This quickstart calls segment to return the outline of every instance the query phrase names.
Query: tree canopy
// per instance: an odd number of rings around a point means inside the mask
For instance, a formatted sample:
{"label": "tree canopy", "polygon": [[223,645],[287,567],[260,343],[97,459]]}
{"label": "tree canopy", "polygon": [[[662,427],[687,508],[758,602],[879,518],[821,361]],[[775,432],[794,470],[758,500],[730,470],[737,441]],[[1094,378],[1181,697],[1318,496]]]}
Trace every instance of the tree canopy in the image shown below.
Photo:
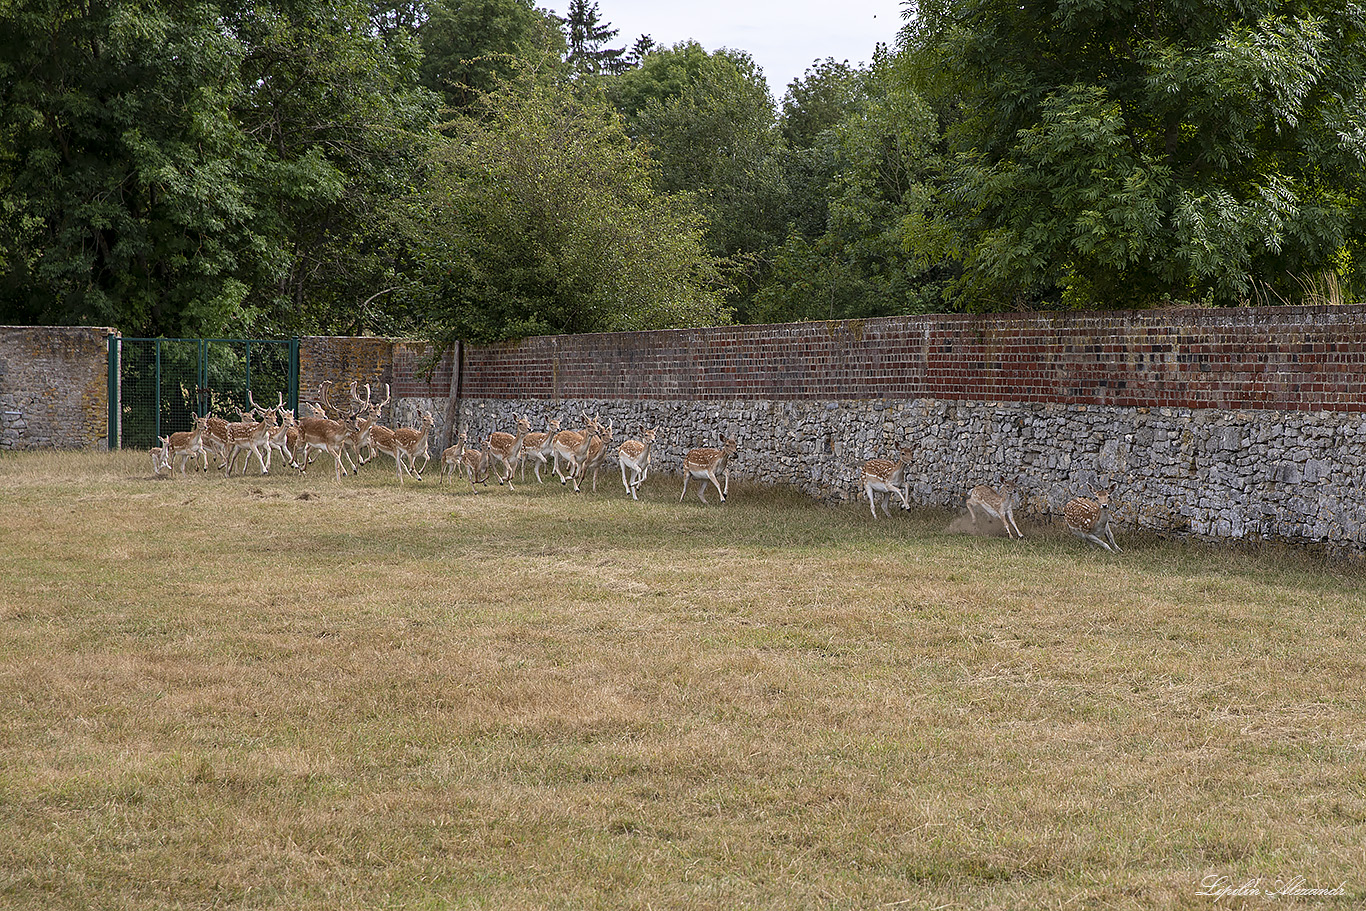
{"label": "tree canopy", "polygon": [[904,34],[919,85],[938,106],[948,126],[934,219],[951,230],[929,254],[960,258],[965,272],[955,294],[980,305],[1141,306],[1168,300],[1225,303],[1294,297],[1294,285],[1326,271],[1359,285],[1363,116],[1363,10],[1354,4],[1260,0],[1121,0],[1104,4],[1072,0],[1022,4],[995,0],[920,3]]}
{"label": "tree canopy", "polygon": [[683,198],[654,191],[654,164],[626,135],[617,116],[594,92],[521,78],[482,99],[480,116],[453,121],[450,140],[436,144],[433,175],[410,224],[424,263],[437,268],[425,280],[434,293],[426,315],[451,338],[487,341],[513,336],[707,325],[726,321],[715,264],[704,250],[700,215]]}
{"label": "tree canopy", "polygon": [[1219,305],[1355,299],[1363,287],[1363,168],[1366,152],[1366,12],[1335,0],[1044,0],[909,0],[897,47],[872,49],[865,66],[819,59],[776,100],[751,54],[667,36],[619,40],[608,3],[573,0],[563,20],[523,0],[10,0],[0,4],[0,321],[115,325],[132,335],[379,333],[490,340],[532,333],[1009,308]]}

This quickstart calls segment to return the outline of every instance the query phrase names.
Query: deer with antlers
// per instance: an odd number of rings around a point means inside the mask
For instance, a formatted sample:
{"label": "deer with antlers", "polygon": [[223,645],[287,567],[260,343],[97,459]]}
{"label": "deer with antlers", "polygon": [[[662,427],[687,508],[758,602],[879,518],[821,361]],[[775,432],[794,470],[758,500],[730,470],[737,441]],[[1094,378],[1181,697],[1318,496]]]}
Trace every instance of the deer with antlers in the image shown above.
{"label": "deer with antlers", "polygon": [[300,466],[300,470],[305,473],[311,460],[310,455],[313,450],[326,451],[335,458],[335,479],[339,484],[345,472],[342,462],[342,446],[353,422],[343,422],[315,415],[298,420],[297,425],[296,447],[294,453],[295,463]]}
{"label": "deer with antlers", "polygon": [[228,424],[227,429],[227,456],[226,475],[231,476],[236,457],[240,453],[244,454],[243,471],[244,475],[252,453],[257,456],[262,475],[269,474],[269,469],[262,451],[267,445],[267,440],[276,424],[277,416],[275,410],[271,409],[264,412],[258,420],[245,420]]}
{"label": "deer with antlers", "polygon": [[1064,506],[1064,518],[1068,528],[1075,536],[1089,541],[1115,553],[1121,552],[1115,540],[1109,525],[1111,517],[1110,508],[1110,498],[1115,492],[1114,486],[1104,491],[1090,490],[1092,497],[1088,498],[1079,496],[1072,499]]}
{"label": "deer with antlers", "polygon": [[895,494],[900,498],[902,510],[910,510],[905,473],[911,459],[912,450],[903,446],[896,461],[878,458],[868,459],[862,467],[861,484],[870,504],[873,517],[877,519],[877,509],[875,497],[880,499],[883,513],[890,518],[889,504],[891,495]]}
{"label": "deer with antlers", "polygon": [[[618,461],[621,468],[624,487],[634,500],[638,500],[637,491],[647,476],[654,444],[659,428],[645,430],[641,440],[626,440],[618,448]],[[631,474],[630,478],[626,477],[629,469]]]}
{"label": "deer with antlers", "polygon": [[283,393],[278,393],[278,403],[271,409],[266,409],[256,404],[251,391],[248,390],[248,400],[253,414],[259,413],[263,419],[269,410],[276,416],[264,437],[261,444],[265,454],[265,465],[268,470],[273,463],[273,453],[278,450],[291,467],[299,468],[293,457],[294,438],[297,434],[294,412],[290,409],[285,408]]}
{"label": "deer with antlers", "polygon": [[[684,459],[683,465],[684,475],[680,504],[684,499],[690,479],[698,479],[702,481],[698,489],[699,497],[703,503],[707,503],[705,496],[706,484],[708,480],[715,486],[721,497],[721,503],[725,503],[728,492],[729,475],[728,468],[730,460],[737,452],[738,446],[736,437],[730,437],[725,440],[721,449],[701,448],[691,450]],[[725,477],[724,489],[717,477],[718,472]]]}

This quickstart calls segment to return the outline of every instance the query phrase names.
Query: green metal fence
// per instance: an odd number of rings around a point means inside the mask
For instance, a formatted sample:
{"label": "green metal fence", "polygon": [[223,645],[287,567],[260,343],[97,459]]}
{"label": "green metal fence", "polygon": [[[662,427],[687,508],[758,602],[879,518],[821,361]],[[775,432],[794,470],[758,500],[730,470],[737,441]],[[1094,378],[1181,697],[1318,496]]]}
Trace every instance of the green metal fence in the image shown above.
{"label": "green metal fence", "polygon": [[298,409],[298,340],[120,338],[115,335],[109,339],[109,438],[112,448],[141,448],[157,445],[159,436],[191,428],[195,416],[214,414],[236,421],[238,411],[248,409],[249,396],[264,407],[275,405],[282,395],[288,407]]}

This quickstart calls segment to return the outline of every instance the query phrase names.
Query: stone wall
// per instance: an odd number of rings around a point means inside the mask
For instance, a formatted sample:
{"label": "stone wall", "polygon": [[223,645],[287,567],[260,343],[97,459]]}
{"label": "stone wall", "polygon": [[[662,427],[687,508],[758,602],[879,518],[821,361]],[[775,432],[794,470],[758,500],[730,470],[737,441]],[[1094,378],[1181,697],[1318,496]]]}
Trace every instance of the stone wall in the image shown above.
{"label": "stone wall", "polygon": [[[685,452],[697,446],[719,447],[726,436],[736,436],[740,449],[732,464],[732,476],[793,487],[836,504],[861,497],[859,470],[864,458],[891,457],[905,445],[915,453],[908,475],[915,504],[958,509],[971,486],[1013,480],[1021,489],[1020,517],[1038,524],[1056,523],[1066,500],[1091,488],[1117,486],[1116,527],[1226,539],[1263,539],[1321,543],[1357,551],[1366,551],[1366,416],[1361,413],[1132,407],[932,399],[807,402],[709,402],[594,400],[483,400],[462,400],[460,423],[477,439],[496,429],[511,430],[514,413],[530,415],[534,429],[542,430],[551,416],[577,428],[584,410],[613,425],[617,442],[658,426],[654,466],[660,473],[678,473]],[[622,491],[614,462],[601,478],[615,494]]]}
{"label": "stone wall", "polygon": [[96,446],[107,447],[108,409],[107,339],[116,330],[97,327],[0,327],[0,450],[23,450],[43,448],[74,449]]}
{"label": "stone wall", "polygon": [[1223,539],[1279,539],[1366,551],[1366,424],[1366,307],[1320,307],[981,316],[940,315],[858,321],[540,338],[462,351],[460,421],[475,439],[512,427],[514,413],[527,413],[538,430],[550,416],[576,427],[584,410],[613,423],[619,440],[660,425],[656,469],[676,473],[686,450],[736,436],[741,447],[732,474],[768,483],[788,484],[828,501],[856,499],[858,467],[866,457],[893,455],[903,444],[915,451],[911,493],[919,504],[958,508],[971,485],[1013,479],[1023,488],[1022,514],[1036,522],[1055,522],[1066,499],[1093,486],[1118,487],[1117,525]]}

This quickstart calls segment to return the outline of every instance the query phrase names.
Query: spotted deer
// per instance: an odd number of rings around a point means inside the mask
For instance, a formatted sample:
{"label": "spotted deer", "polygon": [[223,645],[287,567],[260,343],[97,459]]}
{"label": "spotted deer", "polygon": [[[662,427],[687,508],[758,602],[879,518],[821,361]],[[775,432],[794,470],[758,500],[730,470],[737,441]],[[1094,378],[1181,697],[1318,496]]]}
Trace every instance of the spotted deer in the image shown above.
{"label": "spotted deer", "polygon": [[448,477],[453,484],[456,473],[463,470],[463,463],[462,458],[464,447],[464,436],[461,440],[443,450],[441,458],[441,473],[439,477],[439,485],[444,485]]}
{"label": "spotted deer", "polygon": [[393,431],[393,440],[398,453],[396,460],[398,464],[397,472],[401,484],[404,470],[403,460],[407,462],[406,468],[417,480],[421,480],[421,475],[416,466],[416,461],[420,454],[423,460],[425,468],[430,459],[427,443],[430,431],[434,426],[434,415],[430,412],[420,412],[420,429],[403,427]]}
{"label": "spotted deer", "polygon": [[[728,492],[729,475],[728,470],[729,460],[737,453],[738,446],[736,438],[732,437],[725,440],[721,449],[701,448],[691,450],[683,461],[683,489],[680,498],[680,504],[685,497],[689,481],[695,478],[703,481],[698,489],[698,494],[703,503],[707,502],[705,497],[706,483],[708,479],[716,488],[721,497],[721,503],[725,503]],[[719,472],[726,479],[724,488],[716,477]]]}
{"label": "spotted deer", "polygon": [[311,416],[298,420],[296,428],[297,433],[294,454],[295,462],[301,467],[301,471],[305,472],[309,463],[309,453],[314,449],[326,451],[335,458],[335,477],[338,484],[345,473],[342,462],[342,446],[352,423],[332,420],[324,417]]}
{"label": "spotted deer", "polygon": [[[618,461],[621,468],[624,487],[634,500],[638,500],[637,491],[647,476],[655,439],[660,428],[655,428],[644,431],[641,441],[633,440],[624,441],[618,448]],[[631,474],[629,480],[627,476],[628,469]]]}
{"label": "spotted deer", "polygon": [[268,438],[276,425],[277,415],[273,409],[265,412],[259,420],[234,422],[228,425],[228,448],[226,474],[231,476],[235,459],[239,453],[244,453],[243,470],[244,475],[251,454],[256,455],[263,476],[270,472],[261,449],[268,448]]}
{"label": "spotted deer", "polygon": [[[554,436],[553,453],[555,460],[555,473],[561,480],[562,485],[566,485],[577,472],[582,460],[586,458],[597,428],[601,427],[596,420],[583,414],[586,426],[583,431],[561,431]],[[568,468],[569,474],[565,474],[561,469],[561,461]]]}
{"label": "spotted deer", "polygon": [[873,517],[877,519],[877,500],[880,499],[883,512],[890,518],[889,504],[891,495],[895,494],[900,498],[902,510],[910,510],[906,486],[905,473],[913,452],[903,446],[896,461],[878,458],[869,459],[863,464],[861,481],[864,492],[868,498]]}
{"label": "spotted deer", "polygon": [[472,494],[478,494],[474,484],[486,484],[491,470],[491,457],[489,453],[467,447],[467,432],[462,431],[460,438],[460,446],[461,450],[460,459],[462,469],[469,481]]}
{"label": "spotted deer", "polygon": [[151,447],[148,451],[151,461],[154,476],[160,478],[164,471],[169,473],[170,469],[167,453],[168,437],[159,437],[163,445],[155,447]]}
{"label": "spotted deer", "polygon": [[520,457],[525,438],[530,431],[530,423],[528,417],[515,415],[517,430],[516,435],[498,431],[491,433],[487,442],[487,448],[495,464],[500,466],[498,473],[499,485],[507,483],[510,490],[515,490],[512,484],[512,479]]}
{"label": "spotted deer", "polygon": [[581,492],[581,482],[591,470],[593,475],[592,488],[595,493],[598,472],[606,457],[613,435],[613,422],[609,420],[609,425],[605,428],[594,420],[592,434],[586,450],[578,462],[577,468],[574,474],[575,492]]}
{"label": "spotted deer", "polygon": [[[271,426],[263,442],[267,470],[272,464],[274,451],[278,450],[291,466],[297,468],[292,456],[294,439],[297,435],[295,428],[295,416],[293,411],[284,407],[283,393],[279,393],[277,406],[270,410],[277,414],[276,423]],[[254,412],[260,411],[263,417],[267,410],[256,405],[250,391],[248,391],[248,399]]]}
{"label": "spotted deer", "polygon": [[1017,490],[1013,482],[1006,481],[1000,485],[999,491],[989,486],[979,485],[972,488],[966,499],[966,505],[974,523],[980,523],[979,510],[986,515],[999,520],[1006,530],[1008,537],[1024,539],[1013,517],[1013,506]]}
{"label": "spotted deer", "polygon": [[1090,490],[1093,498],[1075,497],[1064,506],[1064,519],[1070,531],[1078,537],[1092,542],[1112,552],[1121,552],[1109,526],[1111,515],[1109,505],[1109,500],[1116,490],[1112,487],[1105,491]]}
{"label": "spotted deer", "polygon": [[553,456],[554,438],[561,425],[560,419],[550,419],[547,432],[534,432],[527,434],[524,440],[519,461],[523,480],[525,476],[525,467],[528,462],[533,463],[533,469],[538,483],[544,483],[541,474],[541,468],[545,466]]}
{"label": "spotted deer", "polygon": [[193,430],[173,433],[166,437],[160,437],[163,446],[151,451],[160,454],[160,463],[162,467],[158,468],[158,458],[154,454],[153,461],[154,469],[158,475],[164,470],[170,473],[174,463],[181,475],[185,475],[185,464],[192,456],[204,459],[204,467],[207,468],[207,457],[205,452],[204,437],[208,429],[208,418],[195,417]]}

